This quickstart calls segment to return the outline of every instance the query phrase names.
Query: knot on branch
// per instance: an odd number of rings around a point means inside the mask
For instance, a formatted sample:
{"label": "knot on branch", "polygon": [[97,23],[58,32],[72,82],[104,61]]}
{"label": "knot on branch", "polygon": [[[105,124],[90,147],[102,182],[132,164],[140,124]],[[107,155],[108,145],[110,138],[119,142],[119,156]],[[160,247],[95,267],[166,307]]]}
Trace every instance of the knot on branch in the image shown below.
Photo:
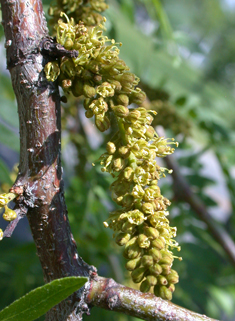
{"label": "knot on branch", "polygon": [[69,50],[65,49],[62,45],[56,42],[55,38],[47,37],[42,40],[39,46],[40,51],[44,54],[48,55],[51,57],[56,57],[54,58],[60,57],[78,58],[78,51],[74,50]]}

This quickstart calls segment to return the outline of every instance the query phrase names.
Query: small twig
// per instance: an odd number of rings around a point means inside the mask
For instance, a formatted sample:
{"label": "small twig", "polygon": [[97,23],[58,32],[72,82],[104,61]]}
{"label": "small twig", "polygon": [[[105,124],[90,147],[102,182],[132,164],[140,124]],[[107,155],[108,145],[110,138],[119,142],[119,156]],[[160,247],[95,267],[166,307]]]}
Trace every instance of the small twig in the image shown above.
{"label": "small twig", "polygon": [[91,281],[86,297],[86,302],[95,306],[101,307],[105,309],[120,312],[149,321],[217,321],[204,315],[201,315],[176,305],[168,301],[162,299],[150,293],[143,293],[137,290],[118,284],[112,279],[108,279],[101,277],[95,276]]}
{"label": "small twig", "polygon": [[11,237],[11,236],[15,229],[18,224],[18,223],[27,213],[27,209],[25,208],[18,208],[13,210],[17,213],[17,217],[14,220],[9,223],[5,229],[3,234],[3,238],[6,237]]}
{"label": "small twig", "polygon": [[187,202],[191,207],[198,215],[201,219],[203,221],[207,224],[208,228],[215,239],[222,247],[229,257],[231,262],[235,267],[235,243],[227,232],[223,227],[218,226],[218,225],[207,211],[206,207],[196,194],[193,193],[190,186],[187,182],[185,178],[180,174],[180,170],[177,163],[172,156],[169,156],[164,159],[169,169],[173,169],[172,177],[173,177],[175,189],[175,192],[177,199]]}

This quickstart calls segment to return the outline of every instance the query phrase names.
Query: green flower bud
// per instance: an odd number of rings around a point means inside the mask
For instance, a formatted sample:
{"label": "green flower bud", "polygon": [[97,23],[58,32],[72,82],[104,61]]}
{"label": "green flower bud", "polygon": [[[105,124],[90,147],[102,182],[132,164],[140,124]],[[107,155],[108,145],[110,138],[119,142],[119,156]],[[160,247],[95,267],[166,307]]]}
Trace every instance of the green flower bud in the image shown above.
{"label": "green flower bud", "polygon": [[145,235],[150,239],[153,239],[151,240],[158,238],[159,234],[158,230],[152,227],[146,227],[144,230]]}
{"label": "green flower bud", "polygon": [[165,242],[159,238],[155,239],[151,241],[151,246],[159,250],[163,249],[165,246]]}
{"label": "green flower bud", "polygon": [[159,264],[164,264],[171,265],[173,261],[173,256],[172,254],[167,252],[167,255],[164,254],[166,251],[161,250],[162,258],[159,262]]}
{"label": "green flower bud", "polygon": [[66,79],[62,80],[62,88],[65,89],[69,89],[72,85],[72,80],[70,79]]}
{"label": "green flower bud", "polygon": [[85,116],[88,118],[92,118],[94,115],[93,111],[92,110],[88,110],[85,112]]}
{"label": "green flower bud", "polygon": [[158,278],[158,283],[161,285],[167,285],[168,283],[167,279],[165,279],[167,278],[162,275],[159,275]]}
{"label": "green flower bud", "polygon": [[129,259],[134,259],[138,257],[141,253],[141,250],[137,244],[134,244],[130,246],[126,248],[125,248],[124,252],[125,256],[123,256]]}
{"label": "green flower bud", "polygon": [[71,38],[66,38],[68,39],[65,39],[64,45],[65,49],[70,50],[73,48],[74,43]]}
{"label": "green flower bud", "polygon": [[148,139],[152,139],[154,137],[155,133],[156,133],[154,128],[151,126],[149,126],[146,131],[145,134],[145,135]]}
{"label": "green flower bud", "polygon": [[15,198],[17,197],[17,194],[11,193],[3,193],[5,194],[0,194],[0,208],[6,205]]}
{"label": "green flower bud", "polygon": [[168,287],[169,290],[173,293],[175,291],[175,287],[174,284],[170,284]]}
{"label": "green flower bud", "polygon": [[152,203],[146,202],[142,204],[142,210],[145,214],[150,215],[150,214],[154,214],[154,207]]}
{"label": "green flower bud", "polygon": [[107,131],[105,130],[109,129],[110,125],[110,121],[108,117],[106,116],[103,117],[102,115],[96,115],[95,119],[95,123],[98,129],[102,132]]}
{"label": "green flower bud", "polygon": [[133,259],[128,261],[125,266],[128,271],[132,271],[136,269],[141,263],[141,257],[137,257],[139,258]]}
{"label": "green flower bud", "polygon": [[132,190],[132,193],[133,197],[137,199],[138,198],[142,198],[145,192],[144,191],[141,185],[135,185]]}
{"label": "green flower bud", "polygon": [[160,250],[159,252],[156,248],[152,248],[147,252],[150,253],[148,254],[152,256],[154,261],[158,262],[161,258],[161,255]]}
{"label": "green flower bud", "polygon": [[138,120],[141,116],[141,115],[140,111],[136,109],[137,110],[134,110],[130,111],[128,115],[127,120],[131,122]]}
{"label": "green flower bud", "polygon": [[150,290],[151,286],[147,280],[145,280],[141,283],[140,287],[140,291],[144,293],[148,292]]}
{"label": "green flower bud", "polygon": [[134,283],[138,283],[142,281],[143,280],[146,269],[145,267],[140,267],[136,269],[131,273],[131,275],[132,279]]}
{"label": "green flower bud", "polygon": [[73,81],[71,89],[73,94],[75,97],[79,97],[79,96],[83,95],[83,82],[79,79],[75,78],[75,80]]}
{"label": "green flower bud", "polygon": [[113,85],[114,85],[116,91],[120,91],[122,88],[122,86],[120,82],[116,80],[109,80],[109,82]]}
{"label": "green flower bud", "polygon": [[121,170],[124,166],[125,165],[125,161],[121,158],[116,158],[113,162],[113,170],[117,172],[120,171],[121,171]]}
{"label": "green flower bud", "polygon": [[6,206],[5,207],[5,211],[2,217],[3,217],[3,219],[7,221],[11,221],[15,219],[16,219],[17,215],[17,213],[13,210],[9,208]]}
{"label": "green flower bud", "polygon": [[133,224],[132,224],[128,221],[127,221],[123,223],[121,229],[123,232],[130,233],[132,232],[134,228]]}
{"label": "green flower bud", "polygon": [[132,181],[134,172],[132,168],[130,167],[126,167],[123,173],[124,178],[128,181]]}
{"label": "green flower bud", "polygon": [[97,84],[101,84],[102,82],[102,76],[100,75],[94,75],[93,77],[93,81]]}
{"label": "green flower bud", "polygon": [[150,245],[150,241],[149,241],[147,236],[143,234],[140,234],[138,237],[137,242],[138,240],[138,244],[140,248],[148,248]]}
{"label": "green flower bud", "polygon": [[60,73],[60,68],[57,62],[49,62],[45,65],[44,70],[45,74],[48,81],[50,81],[54,82],[58,77]]}
{"label": "green flower bud", "polygon": [[150,285],[151,286],[155,286],[157,283],[157,278],[156,277],[152,275],[148,275],[146,278],[146,279]]}
{"label": "green flower bud", "polygon": [[142,91],[138,91],[140,92],[133,92],[131,95],[130,99],[131,103],[136,103],[134,104],[140,105],[144,102],[146,98],[146,94]]}
{"label": "green flower bud", "polygon": [[179,277],[178,273],[174,270],[171,270],[170,274],[168,276],[167,274],[167,279],[169,283],[174,284],[178,283],[179,281]]}
{"label": "green flower bud", "polygon": [[83,87],[83,93],[85,97],[90,98],[94,97],[96,94],[96,89],[92,86],[87,83],[85,83]]}
{"label": "green flower bud", "polygon": [[159,289],[159,295],[162,299],[166,300],[170,300],[168,301],[172,300],[172,292],[165,286],[161,286]]}
{"label": "green flower bud", "polygon": [[116,105],[118,106],[113,106],[112,109],[117,117],[121,117],[122,118],[127,116],[129,112],[129,109],[126,107],[122,105]]}
{"label": "green flower bud", "polygon": [[92,74],[89,70],[85,69],[82,71],[82,77],[83,79],[88,81],[92,79],[93,79],[93,72]]}
{"label": "green flower bud", "polygon": [[130,239],[131,235],[127,233],[119,233],[116,237],[115,241],[118,245],[122,246],[126,244]]}
{"label": "green flower bud", "polygon": [[149,267],[153,265],[153,257],[149,255],[144,255],[141,260],[141,264],[145,267]]}
{"label": "green flower bud", "polygon": [[129,104],[129,100],[128,96],[124,94],[121,94],[117,96],[116,99],[117,103],[119,104],[127,107]]}
{"label": "green flower bud", "polygon": [[118,80],[123,84],[121,85],[126,85],[131,83],[132,84],[135,80],[135,76],[134,74],[129,72],[126,72],[117,77],[117,81]]}
{"label": "green flower bud", "polygon": [[[162,270],[162,274],[165,275],[169,275],[171,271],[171,265],[163,264],[161,264]],[[159,263],[160,265],[160,262]]]}
{"label": "green flower bud", "polygon": [[161,265],[160,265],[156,263],[152,266],[150,267],[149,268],[149,273],[152,275],[157,276],[161,274],[162,272],[162,270]]}
{"label": "green flower bud", "polygon": [[114,154],[116,150],[116,147],[114,143],[112,142],[108,142],[106,145],[106,149],[109,154]]}
{"label": "green flower bud", "polygon": [[122,206],[128,208],[133,204],[134,200],[133,196],[129,195],[125,195],[123,198],[122,202]]}
{"label": "green flower bud", "polygon": [[125,159],[125,158],[129,157],[130,153],[130,149],[129,148],[125,146],[121,146],[118,150],[119,153],[121,157]]}

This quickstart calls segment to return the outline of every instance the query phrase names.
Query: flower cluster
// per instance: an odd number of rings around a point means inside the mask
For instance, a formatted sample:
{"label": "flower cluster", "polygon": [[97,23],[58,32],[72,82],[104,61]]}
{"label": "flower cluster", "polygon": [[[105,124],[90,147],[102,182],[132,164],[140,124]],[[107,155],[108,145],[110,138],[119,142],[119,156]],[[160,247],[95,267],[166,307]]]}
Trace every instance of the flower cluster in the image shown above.
{"label": "flower cluster", "polygon": [[[7,221],[11,221],[15,219],[17,216],[16,212],[13,210],[9,208],[8,208],[7,204],[13,200],[17,195],[18,194],[10,193],[3,193],[5,194],[0,194],[0,209],[4,208],[5,210],[3,215],[3,219]],[[1,228],[0,230],[0,240],[2,240],[3,236],[3,232]]]}
{"label": "flower cluster", "polygon": [[87,26],[93,26],[97,25],[101,22],[103,18],[101,14],[104,11],[109,7],[105,2],[105,0],[57,0],[56,5],[49,7],[49,15],[51,16],[50,25],[54,26],[57,22],[60,17],[60,12],[66,12],[69,17],[73,17],[78,24],[82,20]]}
{"label": "flower cluster", "polygon": [[120,128],[120,133],[114,140],[107,143],[107,153],[104,153],[101,157],[102,170],[111,173],[116,179],[111,186],[112,199],[122,208],[111,213],[104,225],[113,229],[116,236],[116,243],[121,246],[125,245],[124,256],[128,261],[126,265],[127,270],[131,271],[132,280],[136,283],[141,282],[140,290],[147,293],[153,287],[155,295],[160,296],[165,299],[171,300],[174,289],[174,284],[178,282],[178,276],[177,272],[171,269],[174,257],[171,250],[174,248],[180,249],[177,242],[172,238],[176,236],[176,229],[169,226],[168,216],[167,208],[170,204],[169,200],[162,196],[158,183],[161,176],[164,176],[165,169],[159,166],[156,161],[156,157],[163,157],[170,154],[175,150],[169,144],[178,144],[173,141],[169,142],[168,140],[158,136],[151,124],[153,119],[152,112],[141,107],[131,110],[130,108],[125,115],[116,114]]}
{"label": "flower cluster", "polygon": [[[157,181],[163,176],[166,169],[159,166],[156,161],[156,157],[163,157],[170,154],[175,150],[170,145],[178,145],[174,141],[159,137],[152,126],[154,111],[148,110],[142,107],[133,108],[127,107],[131,104],[142,105],[146,98],[145,93],[138,87],[139,79],[134,74],[130,72],[124,61],[119,58],[119,51],[118,44],[103,35],[105,18],[97,24],[87,23],[87,19],[78,22],[73,5],[69,17],[63,13],[59,13],[61,17],[65,17],[66,21],[59,19],[56,28],[56,41],[69,50],[76,50],[80,52],[77,58],[70,58],[64,57],[55,62],[49,62],[44,69],[48,80],[53,81],[58,78],[58,82],[65,92],[71,93],[76,97],[85,96],[84,105],[86,117],[94,117],[97,128],[103,132],[111,126],[111,113],[118,124],[119,131],[107,145],[107,152],[100,156],[102,171],[109,172],[115,179],[110,188],[113,200],[122,208],[111,213],[104,225],[114,230],[117,244],[121,246],[125,244],[124,257],[128,260],[126,267],[131,273],[132,280],[137,283],[141,282],[140,289],[144,292],[152,290],[158,296],[170,300],[174,289],[174,284],[178,282],[178,273],[171,269],[174,257],[171,250],[175,248],[180,249],[174,238],[176,234],[176,229],[169,226],[167,207],[171,204],[169,200],[162,196]],[[62,1],[67,4],[76,2],[73,0]],[[104,4],[102,0],[95,3]],[[88,0],[89,5],[94,2]]]}

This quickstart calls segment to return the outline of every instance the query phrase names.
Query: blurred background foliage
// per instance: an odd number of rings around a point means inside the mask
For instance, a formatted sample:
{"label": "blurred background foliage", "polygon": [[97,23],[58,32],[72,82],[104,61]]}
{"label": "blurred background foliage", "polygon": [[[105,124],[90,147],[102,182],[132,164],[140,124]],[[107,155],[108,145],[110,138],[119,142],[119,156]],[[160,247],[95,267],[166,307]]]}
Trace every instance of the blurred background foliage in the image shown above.
{"label": "blurred background foliage", "polygon": [[[123,43],[120,56],[141,79],[141,87],[146,91],[148,98],[145,107],[157,110],[158,114],[154,125],[168,137],[175,137],[180,146],[173,156],[174,162],[178,164],[181,175],[186,178],[194,193],[201,199],[218,226],[222,226],[234,239],[235,231],[235,160],[233,148],[235,144],[234,79],[235,65],[235,2],[231,0],[178,0],[174,1],[160,0],[111,0],[106,14],[108,36]],[[85,261],[97,267],[100,275],[114,278],[119,282],[133,287],[124,268],[125,261],[121,254],[121,249],[112,242],[112,231],[104,228],[102,223],[114,207],[109,194],[110,177],[101,172],[97,161],[95,168],[91,165],[103,153],[110,134],[99,134],[91,121],[85,118],[81,102],[69,96],[68,103],[62,106],[63,120],[63,143],[62,147],[66,198],[72,230],[78,245],[78,251]],[[178,228],[178,240],[181,245],[182,263],[176,260],[174,265],[180,276],[180,282],[177,287],[173,298],[173,302],[195,311],[223,321],[235,321],[235,266],[230,261],[223,248],[210,233],[205,222],[201,220],[188,203],[178,197],[177,189],[182,187],[173,186],[172,176],[168,175],[161,183],[162,194],[172,201],[170,212],[171,225]],[[28,291],[43,283],[42,273],[26,220],[25,218],[19,224],[11,239],[4,239],[0,244],[0,309]],[[0,181],[2,191],[6,191],[14,181],[13,165],[18,162],[19,145],[17,108],[8,72],[5,67],[5,56],[3,31],[1,26],[0,33],[1,40],[0,49],[1,58],[0,69]],[[131,317],[104,311],[100,309],[94,309],[90,312],[96,316],[96,320],[135,321]],[[47,12],[50,1],[44,0],[45,12]],[[0,224],[3,229],[7,225],[0,217]]]}

